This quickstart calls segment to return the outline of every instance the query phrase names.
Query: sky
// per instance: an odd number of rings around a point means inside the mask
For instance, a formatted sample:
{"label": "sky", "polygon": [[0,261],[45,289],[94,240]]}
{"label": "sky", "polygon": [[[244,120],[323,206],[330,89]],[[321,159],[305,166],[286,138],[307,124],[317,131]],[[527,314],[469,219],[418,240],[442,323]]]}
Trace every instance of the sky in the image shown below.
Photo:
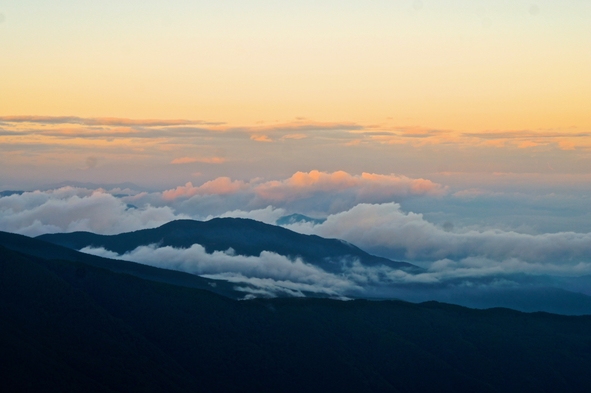
{"label": "sky", "polygon": [[[584,0],[545,1],[497,0],[346,0],[286,1],[282,0],[146,1],[2,0],[0,6],[0,190],[20,190],[28,193],[0,198],[0,229],[32,235],[50,232],[82,230],[110,233],[156,226],[176,218],[204,219],[230,215],[256,218],[271,223],[284,214],[299,213],[329,220],[315,228],[302,226],[292,229],[345,239],[384,256],[427,264],[448,259],[456,263],[476,257],[499,262],[515,258],[528,261],[543,256],[546,242],[560,246],[549,255],[569,263],[586,260],[589,250],[573,245],[586,242],[591,230],[591,2]],[[385,238],[401,231],[415,224],[430,242],[392,242]],[[373,227],[384,216],[392,221],[371,239],[352,229]],[[517,253],[509,239],[535,248],[529,256]],[[490,235],[503,253],[476,246]]]}

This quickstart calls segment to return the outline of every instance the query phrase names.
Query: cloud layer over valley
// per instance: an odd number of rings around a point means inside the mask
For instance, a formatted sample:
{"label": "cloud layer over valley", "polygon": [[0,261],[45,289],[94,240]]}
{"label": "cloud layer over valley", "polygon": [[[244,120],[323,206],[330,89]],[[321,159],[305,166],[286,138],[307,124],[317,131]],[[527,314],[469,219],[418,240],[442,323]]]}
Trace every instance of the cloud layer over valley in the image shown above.
{"label": "cloud layer over valley", "polygon": [[189,218],[203,220],[219,217],[243,217],[273,224],[281,217],[296,212],[324,218],[320,221],[291,223],[284,226],[296,232],[347,241],[374,255],[414,263],[426,269],[420,274],[410,274],[385,265],[368,267],[354,260],[342,260],[339,274],[326,272],[304,260],[291,258],[266,251],[257,256],[236,255],[230,250],[209,254],[198,244],[186,249],[152,246],[142,246],[122,256],[100,248],[87,248],[82,251],[108,257],[124,259],[245,284],[244,291],[252,291],[255,286],[260,295],[275,295],[285,293],[296,296],[312,293],[334,296],[397,296],[400,289],[418,286],[423,288],[511,287],[546,282],[548,277],[577,277],[591,274],[591,233],[564,231],[548,233],[525,233],[513,229],[437,224],[427,219],[425,215],[404,210],[395,200],[426,198],[435,202],[443,198],[463,199],[464,195],[450,195],[445,186],[425,179],[415,179],[403,176],[370,174],[352,175],[343,171],[331,172],[299,172],[283,180],[255,179],[244,181],[223,177],[195,186],[191,183],[161,192],[134,190],[132,185],[102,189],[67,186],[51,190],[5,194],[0,199],[0,230],[35,236],[46,233],[86,231],[102,234],[114,234],[159,226],[173,220]]}

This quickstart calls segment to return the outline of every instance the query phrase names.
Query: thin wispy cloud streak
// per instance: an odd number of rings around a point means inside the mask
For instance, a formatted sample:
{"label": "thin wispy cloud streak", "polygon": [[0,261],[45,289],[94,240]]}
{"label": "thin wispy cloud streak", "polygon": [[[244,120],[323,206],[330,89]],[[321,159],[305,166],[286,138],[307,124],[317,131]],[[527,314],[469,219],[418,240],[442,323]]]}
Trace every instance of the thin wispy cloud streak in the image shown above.
{"label": "thin wispy cloud streak", "polygon": [[65,138],[108,138],[112,137],[127,138],[189,138],[195,136],[237,137],[247,135],[264,133],[281,137],[293,135],[297,133],[312,133],[329,131],[344,132],[364,129],[361,125],[350,123],[338,123],[303,121],[265,125],[243,126],[229,126],[222,122],[214,122],[198,120],[166,119],[137,119],[115,118],[85,118],[69,116],[56,117],[46,116],[0,116],[0,120],[8,127],[12,126],[11,135],[41,135]]}
{"label": "thin wispy cloud streak", "polygon": [[93,126],[144,126],[148,127],[161,126],[173,126],[199,124],[210,125],[220,125],[224,123],[209,122],[197,120],[171,119],[139,119],[117,118],[87,118],[72,116],[30,116],[0,116],[0,120],[9,123],[55,124],[73,124]]}
{"label": "thin wispy cloud streak", "polygon": [[485,139],[525,139],[529,140],[537,138],[585,138],[591,136],[591,132],[571,132],[539,131],[522,130],[524,131],[505,131],[501,132],[495,131],[483,132],[463,133],[463,135],[470,137],[475,137]]}
{"label": "thin wispy cloud streak", "polygon": [[0,116],[0,120],[5,128],[3,136],[16,136],[39,135],[63,139],[78,138],[98,139],[105,138],[125,138],[144,139],[157,138],[190,140],[194,138],[203,137],[227,139],[247,137],[254,141],[273,142],[292,140],[300,140],[307,137],[316,139],[357,140],[371,145],[410,144],[415,147],[453,144],[459,146],[510,148],[530,148],[542,145],[549,145],[560,150],[571,150],[575,148],[589,148],[586,138],[591,134],[586,130],[567,127],[552,129],[512,130],[458,131],[450,129],[437,129],[414,126],[396,126],[387,124],[367,125],[348,122],[319,122],[305,119],[289,122],[244,126],[235,126],[220,122],[200,120],[168,119],[91,118],[71,116],[28,116]]}
{"label": "thin wispy cloud streak", "polygon": [[303,292],[321,293],[328,295],[335,295],[354,290],[362,290],[356,284],[342,277],[328,273],[319,268],[306,263],[300,259],[293,260],[275,253],[264,251],[258,256],[250,256],[236,255],[232,249],[223,252],[219,251],[208,254],[201,245],[196,244],[183,250],[170,247],[142,246],[122,255],[100,248],[85,247],[81,252],[104,257],[131,261],[168,269],[177,270],[213,278],[228,280],[232,282],[249,283],[264,289],[266,294],[271,295],[277,292],[287,292],[293,296],[303,296]]}

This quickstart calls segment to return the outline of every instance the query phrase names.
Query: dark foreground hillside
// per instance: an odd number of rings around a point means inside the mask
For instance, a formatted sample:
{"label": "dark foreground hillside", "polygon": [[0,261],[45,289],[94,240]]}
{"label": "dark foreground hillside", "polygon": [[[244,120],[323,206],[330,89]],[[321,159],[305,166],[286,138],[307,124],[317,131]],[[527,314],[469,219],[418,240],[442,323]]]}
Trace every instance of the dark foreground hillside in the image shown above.
{"label": "dark foreground hillside", "polygon": [[526,314],[504,309],[476,310],[436,303],[413,304],[401,302],[337,301],[325,299],[287,299],[236,301],[202,290],[154,282],[77,262],[49,260],[24,255],[0,247],[0,362],[4,391],[78,391],[295,392],[589,392],[591,386],[591,317],[569,317],[546,314]]}

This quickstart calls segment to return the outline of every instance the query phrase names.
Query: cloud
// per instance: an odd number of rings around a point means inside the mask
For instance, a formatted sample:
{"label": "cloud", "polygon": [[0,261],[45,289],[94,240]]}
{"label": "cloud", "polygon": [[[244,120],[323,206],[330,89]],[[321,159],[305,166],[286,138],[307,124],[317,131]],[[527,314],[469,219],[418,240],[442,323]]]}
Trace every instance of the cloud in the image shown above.
{"label": "cloud", "polygon": [[171,164],[185,164],[199,162],[201,163],[220,164],[225,162],[225,159],[221,157],[213,157],[205,158],[207,157],[202,158],[194,157],[180,157],[182,158],[177,158],[171,161]]}
{"label": "cloud", "polygon": [[253,135],[249,138],[252,140],[259,142],[272,142],[272,140],[266,135]]}
{"label": "cloud", "polygon": [[446,193],[447,189],[441,185],[426,179],[415,179],[404,176],[366,173],[359,175],[352,175],[344,171],[328,172],[314,170],[309,172],[298,172],[286,179],[267,181],[256,178],[249,181],[233,180],[227,177],[221,177],[207,182],[199,186],[195,186],[191,183],[162,192],[162,198],[185,213],[196,212],[200,205],[207,202],[207,197],[219,196],[216,203],[227,208],[223,212],[206,214],[220,214],[225,211],[240,210],[245,211],[265,208],[269,205],[303,213],[324,214],[346,210],[361,202],[385,202],[400,198],[423,195],[440,196]]}
{"label": "cloud", "polygon": [[275,208],[272,206],[268,206],[263,209],[250,210],[252,211],[235,210],[226,212],[218,216],[209,216],[205,219],[211,219],[215,217],[221,217],[246,218],[251,219],[273,225],[277,222],[277,220],[287,214],[286,210],[281,208]]}
{"label": "cloud", "polygon": [[296,134],[288,134],[283,136],[282,139],[292,139],[296,140],[308,138],[306,134],[298,133]]}
{"label": "cloud", "polygon": [[251,133],[272,134],[286,133],[298,135],[299,134],[307,131],[311,132],[326,131],[347,131],[360,130],[364,128],[363,126],[355,123],[337,122],[317,122],[305,119],[299,119],[294,122],[276,124],[265,126],[243,127],[229,127],[227,131],[238,131]]}
{"label": "cloud", "polygon": [[[588,274],[591,261],[591,233],[560,232],[536,234],[527,234],[509,230],[491,229],[479,230],[459,225],[439,226],[428,221],[420,214],[402,211],[400,205],[389,202],[379,204],[361,203],[342,211],[330,214],[323,224],[304,223],[290,224],[287,228],[303,233],[346,240],[373,254],[420,264],[429,270],[422,275],[407,275],[397,271],[368,270],[343,261],[343,271],[355,285],[365,282],[386,283],[446,282],[450,280],[520,273],[531,275],[547,274],[558,275]],[[260,208],[247,208],[259,198],[255,191],[268,183],[254,180],[248,183],[221,178],[196,187],[189,183],[170,192],[192,196],[179,202],[172,194],[169,202],[163,202],[163,193],[142,193],[125,197],[116,197],[102,190],[70,187],[63,187],[56,190],[28,192],[0,198],[0,230],[25,234],[33,236],[45,233],[79,231],[112,234],[158,226],[175,219],[184,218],[241,217],[254,219],[272,224],[280,217],[290,213],[288,208],[269,204]],[[344,173],[329,174],[312,172],[281,181],[279,187],[302,187],[316,190],[318,179],[327,178],[331,187],[323,194],[327,198],[337,198],[363,177]],[[313,192],[307,203],[316,204],[321,199]],[[205,274],[237,273],[235,271],[209,271]],[[377,176],[379,186],[390,177]],[[169,203],[161,205],[146,202],[151,198],[160,203]],[[287,277],[272,276],[267,278],[282,280]],[[366,180],[373,181],[374,177],[366,175]],[[359,195],[363,195],[358,188],[354,188]],[[239,206],[233,209],[227,206]]]}
{"label": "cloud", "polygon": [[21,195],[16,195],[0,198],[0,230],[34,236],[46,233],[81,231],[88,231],[104,234],[113,234],[145,228],[151,228],[156,227],[175,219],[187,218],[187,215],[177,214],[169,206],[153,207],[148,205],[141,208],[130,208],[126,203],[110,194],[99,190],[92,190],[69,187],[64,187],[57,190],[45,191],[26,192]]}
{"label": "cloud", "polygon": [[309,223],[288,225],[290,229],[305,233],[346,240],[372,253],[395,259],[413,262],[433,262],[446,259],[455,261],[468,260],[472,258],[501,262],[513,260],[546,265],[556,264],[562,266],[578,266],[578,264],[591,262],[591,233],[558,232],[534,235],[493,229],[485,230],[461,230],[447,231],[425,220],[421,214],[403,212],[397,203],[386,203],[384,204],[359,204],[347,211],[329,215],[324,223],[313,226]]}
{"label": "cloud", "polygon": [[[249,283],[265,290],[267,295],[273,296],[276,292],[286,292],[294,296],[303,296],[302,291],[332,295],[337,295],[352,290],[361,290],[358,286],[346,279],[326,272],[299,259],[291,260],[275,253],[264,251],[258,256],[249,256],[235,255],[231,248],[225,252],[217,251],[210,254],[200,245],[196,244],[183,250],[170,247],[141,246],[130,252],[120,255],[104,249],[87,247],[79,251],[99,256],[126,260],[172,270],[177,270],[218,279],[224,279],[232,282]],[[243,288],[246,292],[250,290]]]}
{"label": "cloud", "polygon": [[[469,156],[470,162],[482,164],[488,161],[487,154],[498,154],[498,148],[510,151],[511,158],[502,162],[514,170],[523,169],[523,155],[515,150],[520,147],[535,150],[554,160],[555,156],[551,152],[561,151],[560,160],[569,160],[574,164],[562,171],[573,172],[573,168],[582,168],[585,164],[566,154],[572,151],[584,152],[591,148],[589,130],[570,127],[532,130],[489,130],[472,132],[416,126],[403,126],[385,123],[365,125],[347,122],[318,122],[304,118],[289,122],[237,126],[219,122],[185,119],[164,119],[88,118],[73,116],[27,116],[1,116],[0,145],[5,149],[27,148],[32,152],[32,145],[48,148],[44,155],[59,149],[75,149],[78,153],[82,147],[94,150],[83,155],[95,154],[98,146],[103,150],[102,155],[107,156],[109,152],[130,153],[129,147],[142,150],[133,154],[136,159],[151,157],[169,161],[173,159],[162,152],[175,149],[180,158],[191,157],[197,147],[207,146],[206,157],[211,156],[217,147],[224,146],[238,165],[257,162],[257,156],[275,159],[277,146],[271,143],[251,144],[246,150],[242,142],[250,139],[263,142],[280,141],[283,149],[289,154],[290,148],[305,149],[304,153],[313,153],[304,158],[298,155],[297,159],[311,160],[310,167],[325,167],[330,158],[343,159],[343,166],[352,149],[357,153],[350,158],[357,166],[345,166],[362,168],[380,152],[389,151],[379,157],[389,157],[392,153],[409,165],[404,170],[425,174],[430,172],[418,168],[427,164],[421,160],[425,153],[437,155],[442,161],[438,166],[451,167],[468,153],[466,148],[481,148],[482,157]],[[295,167],[291,161],[296,155],[285,154],[278,165],[284,167],[277,174]],[[244,175],[244,168],[237,167],[233,173]],[[400,151],[405,146],[413,148]]]}
{"label": "cloud", "polygon": [[209,125],[218,125],[224,123],[214,123],[195,120],[173,119],[140,119],[118,118],[109,117],[101,118],[87,118],[72,116],[37,116],[27,115],[25,116],[0,116],[0,121],[15,123],[57,124],[75,124],[91,126],[144,126],[148,127],[161,126],[172,126],[200,124]]}
{"label": "cloud", "polygon": [[578,131],[573,129],[563,130],[525,130],[503,131],[470,132],[460,134],[464,137],[476,140],[483,140],[484,144],[492,146],[503,147],[508,143],[522,149],[553,144],[561,150],[573,150],[577,147],[588,147],[588,141],[591,133]]}
{"label": "cloud", "polygon": [[11,131],[0,128],[0,136],[18,136],[22,134],[17,131]]}
{"label": "cloud", "polygon": [[174,200],[180,198],[188,198],[197,195],[221,195],[232,194],[244,189],[248,188],[248,184],[242,181],[234,181],[227,177],[220,177],[205,183],[200,186],[195,186],[190,182],[186,183],[185,186],[180,186],[174,189],[168,190],[162,193],[163,200]]}
{"label": "cloud", "polygon": [[[282,294],[301,297],[307,293],[320,293],[330,296],[370,296],[401,296],[398,290],[407,286],[450,287],[473,285],[488,286],[511,282],[518,285],[531,277],[552,276],[578,276],[591,274],[591,233],[560,232],[535,235],[499,230],[476,230],[459,226],[440,227],[428,222],[422,215],[403,211],[397,203],[370,204],[362,203],[347,210],[329,215],[323,224],[302,223],[287,225],[289,229],[304,233],[345,240],[371,253],[421,264],[426,270],[421,274],[411,274],[385,266],[365,266],[354,260],[341,260],[340,274],[331,274],[302,260],[294,260],[269,252],[264,252],[255,257],[235,255],[231,250],[207,254],[199,244],[186,249],[142,247],[122,256],[105,250],[88,249],[84,251],[112,258],[120,258],[232,281],[246,293],[271,296]],[[133,202],[151,194],[141,194],[118,198],[102,190],[68,187],[63,187],[56,190],[28,192],[0,198],[0,230],[35,236],[44,233],[81,231],[112,234],[159,226],[174,219],[196,217],[191,214],[181,214],[174,203],[169,206],[155,206]],[[271,224],[289,211],[284,208],[269,205],[264,208],[247,210],[237,209],[210,216],[226,216],[251,218]],[[233,187],[244,187],[249,184],[226,179],[201,186],[201,191],[217,191],[214,195],[196,195],[205,206],[202,211],[210,211],[207,203],[219,204],[220,198],[233,198],[235,194],[216,194],[225,189],[231,192]],[[349,176],[336,175],[335,183],[348,187]],[[306,186],[313,185],[315,176],[298,179]]]}
{"label": "cloud", "polygon": [[[562,265],[555,263],[539,263],[525,262],[514,258],[498,261],[485,258],[471,257],[456,261],[445,259],[434,262],[425,272],[417,274],[409,273],[383,265],[377,266],[365,266],[357,260],[341,260],[341,273],[335,274],[329,273],[300,259],[292,260],[272,252],[263,251],[259,256],[239,256],[231,249],[224,252],[218,251],[208,254],[202,246],[197,244],[185,249],[179,249],[154,245],[142,246],[122,255],[100,248],[86,247],[80,251],[107,258],[127,260],[161,268],[177,270],[213,279],[248,285],[233,287],[239,291],[245,292],[249,297],[274,297],[280,295],[303,297],[306,293],[319,294],[342,298],[375,295],[389,297],[404,296],[404,290],[425,291],[464,288],[480,289],[503,287],[518,287],[522,285],[536,285],[535,276],[583,275],[591,273],[591,263],[579,263],[575,265]],[[407,293],[411,297],[445,296],[445,292],[422,292],[422,295]],[[534,280],[529,280],[523,276],[534,276]],[[536,283],[543,284],[543,279]]]}
{"label": "cloud", "polygon": [[319,192],[338,193],[346,191],[353,191],[359,200],[380,200],[412,194],[417,195],[427,194],[432,195],[441,195],[445,194],[445,188],[438,184],[424,179],[412,179],[404,176],[363,173],[359,175],[352,175],[343,171],[330,173],[314,170],[309,172],[298,172],[286,180],[280,181],[271,181],[256,186],[255,191],[263,199],[271,201],[282,201],[306,197]]}
{"label": "cloud", "polygon": [[177,158],[171,161],[171,164],[184,164],[198,162],[198,160],[197,158],[189,157],[183,157],[181,158]]}
{"label": "cloud", "polygon": [[372,141],[381,144],[410,144],[415,147],[423,147],[429,145],[450,145],[468,147],[527,148],[552,145],[562,150],[572,150],[578,147],[589,147],[589,138],[591,134],[587,131],[580,131],[573,127],[554,129],[522,130],[492,130],[473,132],[464,132],[453,130],[441,130],[412,126],[388,126],[384,125],[376,127],[364,127],[363,129],[351,131],[353,135],[365,138],[366,142]]}
{"label": "cloud", "polygon": [[540,138],[563,138],[567,137],[572,138],[587,138],[591,136],[591,133],[587,132],[566,132],[546,131],[518,130],[516,131],[497,131],[475,132],[463,133],[463,136],[480,138],[481,139],[509,139],[528,140]]}
{"label": "cloud", "polygon": [[73,116],[39,116],[28,115],[24,116],[0,116],[0,122],[13,130],[5,129],[6,135],[42,135],[66,138],[100,138],[121,137],[144,138],[192,138],[197,136],[236,137],[240,138],[249,137],[253,140],[264,142],[271,142],[270,134],[283,139],[301,139],[306,137],[306,132],[316,133],[326,131],[336,131],[346,133],[352,130],[363,129],[360,125],[348,123],[327,123],[308,121],[300,121],[262,126],[228,126],[221,122],[213,122],[198,120],[174,119],[139,119],[117,118],[85,118]]}

